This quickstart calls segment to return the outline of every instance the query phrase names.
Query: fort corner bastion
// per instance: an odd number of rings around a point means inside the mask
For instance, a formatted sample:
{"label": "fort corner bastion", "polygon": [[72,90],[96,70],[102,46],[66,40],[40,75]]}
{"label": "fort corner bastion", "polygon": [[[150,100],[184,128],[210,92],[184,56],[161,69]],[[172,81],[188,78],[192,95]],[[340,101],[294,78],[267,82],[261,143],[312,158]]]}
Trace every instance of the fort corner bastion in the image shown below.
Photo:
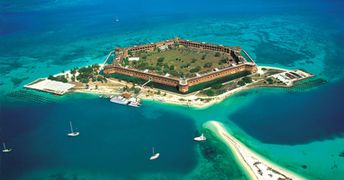
{"label": "fort corner bastion", "polygon": [[115,56],[112,63],[104,67],[104,74],[110,75],[120,79],[135,78],[142,80],[142,82],[155,83],[162,85],[175,90],[180,93],[188,93],[203,89],[210,86],[215,83],[224,82],[233,79],[248,75],[257,71],[257,66],[253,59],[242,48],[235,46],[226,46],[192,41],[179,38],[175,38],[169,40],[124,48],[115,48]]}

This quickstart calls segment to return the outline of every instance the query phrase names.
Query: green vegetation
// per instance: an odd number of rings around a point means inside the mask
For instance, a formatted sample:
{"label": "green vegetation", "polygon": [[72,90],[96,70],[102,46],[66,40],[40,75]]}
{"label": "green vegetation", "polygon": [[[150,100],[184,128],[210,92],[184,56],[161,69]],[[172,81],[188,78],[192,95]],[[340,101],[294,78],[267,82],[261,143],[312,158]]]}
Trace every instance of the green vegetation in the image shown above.
{"label": "green vegetation", "polygon": [[[252,74],[248,71],[243,71],[235,74],[231,75],[221,78],[216,79],[211,81],[206,82],[189,87],[189,93],[204,89],[210,87],[215,84],[220,84],[226,82],[231,81],[238,78]],[[222,92],[218,92],[216,93],[220,93]],[[223,93],[223,90],[222,91]]]}
{"label": "green vegetation", "polygon": [[204,60],[205,60],[206,56],[206,54],[205,54],[203,55],[202,55],[201,59]]}
{"label": "green vegetation", "polygon": [[202,67],[207,68],[208,68],[212,67],[212,63],[210,62],[207,63],[203,65],[205,66]]}
{"label": "green vegetation", "polygon": [[223,58],[223,60],[222,58],[218,64],[220,65],[225,64],[226,64],[228,60],[227,58]]}
{"label": "green vegetation", "polygon": [[132,50],[131,52],[129,49],[128,54],[129,56],[133,56]]}
{"label": "green vegetation", "polygon": [[225,61],[222,59],[229,59],[226,55],[222,53],[206,50],[199,50],[180,47],[171,47],[164,51],[160,51],[156,50],[152,52],[147,52],[143,51],[137,52],[133,52],[133,56],[140,57],[140,61],[126,62],[126,60],[121,61],[122,66],[128,65],[134,68],[141,70],[147,69],[153,72],[158,74],[163,75],[167,73],[174,77],[184,77],[188,78],[196,76],[195,73],[200,73],[200,74],[212,71],[215,67],[219,68],[226,63],[219,63]]}
{"label": "green vegetation", "polygon": [[222,85],[221,83],[219,83],[212,85],[211,88],[214,89],[219,89],[223,86]]}
{"label": "green vegetation", "polygon": [[241,80],[238,81],[237,85],[241,86],[245,86],[243,85],[248,84],[252,82],[252,78],[248,76],[243,77]]}
{"label": "green vegetation", "polygon": [[124,61],[121,61],[121,65],[124,66],[125,66],[129,65],[129,61],[128,57],[126,57],[122,60]]}
{"label": "green vegetation", "polygon": [[[98,81],[103,82],[107,82],[106,78],[98,73],[100,68],[98,64],[94,64],[94,65],[83,67],[79,69],[74,69],[76,73],[76,71],[80,74],[75,78],[74,78],[83,83],[88,83],[91,79],[93,82]],[[74,72],[72,79],[73,80],[74,74],[75,74]]]}
{"label": "green vegetation", "polygon": [[201,67],[199,66],[196,67],[191,69],[190,72],[192,73],[196,73],[200,71],[201,69]]}
{"label": "green vegetation", "polygon": [[246,83],[251,83],[252,82],[252,78],[248,76],[244,77],[241,79]]}
{"label": "green vegetation", "polygon": [[142,90],[139,88],[134,88],[134,94],[140,94],[138,93]]}
{"label": "green vegetation", "polygon": [[273,79],[271,78],[267,78],[266,80],[268,83],[269,84],[273,84]]}
{"label": "green vegetation", "polygon": [[[135,77],[127,76],[121,74],[117,74],[115,73],[110,76],[115,78],[123,80],[134,83],[135,84],[141,85],[148,81],[140,78]],[[151,83],[146,84],[146,86],[151,87],[152,87],[169,91],[173,92],[180,93],[177,88],[177,87],[168,86],[166,85],[154,82],[149,82]]]}
{"label": "green vegetation", "polygon": [[206,95],[209,96],[213,96],[215,94],[214,90],[210,89],[209,89],[205,91]]}
{"label": "green vegetation", "polygon": [[47,78],[50,80],[58,81],[66,83],[67,82],[68,82],[67,78],[63,75],[56,76],[56,77],[51,75]]}
{"label": "green vegetation", "polygon": [[242,86],[244,86],[246,84],[243,80],[239,80],[241,81],[238,81],[237,85]]}
{"label": "green vegetation", "polygon": [[216,83],[218,84],[213,84],[210,89],[204,91],[203,93],[208,96],[214,96],[222,94],[226,92],[226,89],[222,88],[225,86],[220,83]]}

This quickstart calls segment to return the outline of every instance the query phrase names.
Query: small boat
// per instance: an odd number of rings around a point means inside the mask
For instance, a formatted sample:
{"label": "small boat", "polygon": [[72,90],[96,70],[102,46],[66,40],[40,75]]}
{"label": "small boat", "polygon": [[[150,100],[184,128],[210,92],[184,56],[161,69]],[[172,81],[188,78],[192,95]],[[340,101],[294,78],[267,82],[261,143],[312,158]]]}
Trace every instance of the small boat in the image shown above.
{"label": "small boat", "polygon": [[118,16],[117,18],[116,16],[115,22],[119,22]]}
{"label": "small boat", "polygon": [[154,150],[154,146],[152,149],[152,157],[151,155],[150,160],[154,160],[158,158],[159,158],[160,154],[161,153],[155,153]]}
{"label": "small boat", "polygon": [[116,97],[112,97],[110,100],[111,102],[124,105],[127,105],[129,102],[127,99],[122,96],[114,96]]}
{"label": "small boat", "polygon": [[3,144],[3,148],[2,152],[4,153],[8,153],[12,151],[12,149],[7,148],[4,142]]}
{"label": "small boat", "polygon": [[141,106],[140,100],[136,98],[133,98],[129,99],[129,101],[128,106],[139,107]]}
{"label": "small boat", "polygon": [[76,131],[75,133],[72,126],[72,122],[70,120],[70,124],[71,132],[67,134],[68,136],[73,137],[78,136],[80,133]]}
{"label": "small boat", "polygon": [[194,140],[197,141],[205,141],[206,139],[206,138],[202,132],[201,136],[195,137]]}

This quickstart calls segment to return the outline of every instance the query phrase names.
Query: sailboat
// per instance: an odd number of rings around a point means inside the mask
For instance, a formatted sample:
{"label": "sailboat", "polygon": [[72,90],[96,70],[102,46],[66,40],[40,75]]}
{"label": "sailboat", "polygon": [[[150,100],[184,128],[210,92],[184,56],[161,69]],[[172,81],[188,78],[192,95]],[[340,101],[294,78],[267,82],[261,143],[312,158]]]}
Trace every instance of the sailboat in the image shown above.
{"label": "sailboat", "polygon": [[201,136],[195,137],[194,140],[197,141],[205,141],[206,139],[206,138],[202,132]]}
{"label": "sailboat", "polygon": [[8,149],[5,144],[4,142],[3,144],[3,148],[2,152],[4,153],[8,153],[12,151],[12,149]]}
{"label": "sailboat", "polygon": [[72,123],[70,120],[70,124],[71,132],[67,134],[68,136],[73,137],[77,136],[81,133],[78,132],[74,132],[73,130]]}
{"label": "sailboat", "polygon": [[158,158],[159,158],[160,154],[161,153],[155,153],[154,150],[154,146],[152,149],[152,157],[151,155],[150,160],[154,160]]}
{"label": "sailboat", "polygon": [[115,22],[119,22],[118,16],[117,18],[116,16]]}

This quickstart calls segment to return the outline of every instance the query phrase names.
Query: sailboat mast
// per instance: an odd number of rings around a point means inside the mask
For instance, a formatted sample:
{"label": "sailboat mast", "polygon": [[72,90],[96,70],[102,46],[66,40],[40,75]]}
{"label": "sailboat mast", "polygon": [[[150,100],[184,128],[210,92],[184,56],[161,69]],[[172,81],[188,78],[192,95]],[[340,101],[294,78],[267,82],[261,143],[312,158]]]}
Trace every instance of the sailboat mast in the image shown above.
{"label": "sailboat mast", "polygon": [[5,143],[1,143],[3,144],[3,148],[6,149],[6,147]]}
{"label": "sailboat mast", "polygon": [[154,151],[154,147],[152,148],[153,156],[155,154]]}
{"label": "sailboat mast", "polygon": [[70,120],[70,126],[72,134],[73,132],[72,122]]}

